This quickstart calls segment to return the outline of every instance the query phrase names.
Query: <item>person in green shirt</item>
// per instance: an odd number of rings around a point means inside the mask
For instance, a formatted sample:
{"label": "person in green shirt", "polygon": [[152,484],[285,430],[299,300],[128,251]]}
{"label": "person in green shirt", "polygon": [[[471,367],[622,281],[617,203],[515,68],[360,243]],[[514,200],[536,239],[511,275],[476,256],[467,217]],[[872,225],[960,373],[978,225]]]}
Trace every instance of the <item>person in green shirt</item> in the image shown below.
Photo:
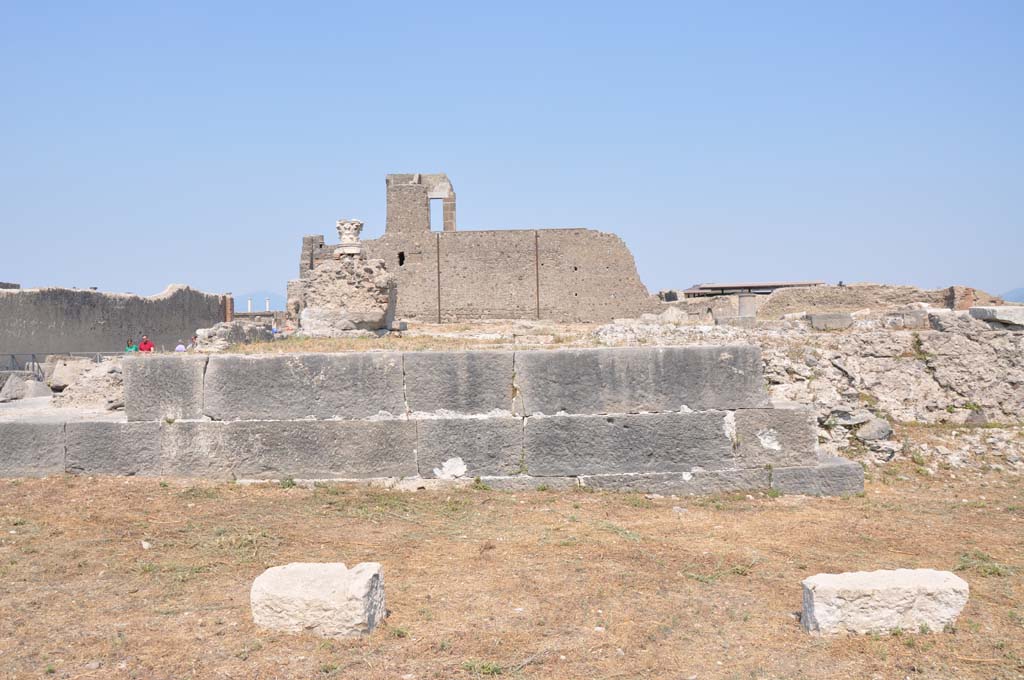
{"label": "person in green shirt", "polygon": [[138,352],[138,345],[133,341],[134,340],[130,338],[126,341],[125,352]]}

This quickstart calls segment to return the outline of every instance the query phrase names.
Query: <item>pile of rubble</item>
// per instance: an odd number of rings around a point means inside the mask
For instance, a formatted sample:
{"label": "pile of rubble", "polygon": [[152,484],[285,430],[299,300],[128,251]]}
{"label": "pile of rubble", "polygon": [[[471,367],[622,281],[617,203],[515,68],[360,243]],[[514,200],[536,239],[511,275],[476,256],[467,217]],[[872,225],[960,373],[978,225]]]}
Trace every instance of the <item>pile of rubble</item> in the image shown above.
{"label": "pile of rubble", "polygon": [[[985,427],[984,432],[1005,432],[1004,458],[998,464],[1024,471],[1020,458],[1024,445],[1018,425],[1024,420],[1024,331],[1024,326],[1012,321],[1024,318],[1024,307],[973,308],[970,312],[925,308],[914,305],[894,312],[849,314],[845,330],[816,330],[833,324],[814,323],[814,315],[795,314],[786,320],[759,322],[748,329],[729,325],[706,326],[681,324],[668,309],[665,314],[633,320],[620,320],[595,330],[596,340],[605,345],[673,345],[747,342],[761,347],[771,399],[809,404],[816,409],[823,450],[855,455],[874,463],[914,455],[893,435],[893,424],[918,423],[947,426]],[[928,450],[952,465],[963,464],[973,453],[956,445]],[[984,443],[979,444],[978,453],[985,451]]]}

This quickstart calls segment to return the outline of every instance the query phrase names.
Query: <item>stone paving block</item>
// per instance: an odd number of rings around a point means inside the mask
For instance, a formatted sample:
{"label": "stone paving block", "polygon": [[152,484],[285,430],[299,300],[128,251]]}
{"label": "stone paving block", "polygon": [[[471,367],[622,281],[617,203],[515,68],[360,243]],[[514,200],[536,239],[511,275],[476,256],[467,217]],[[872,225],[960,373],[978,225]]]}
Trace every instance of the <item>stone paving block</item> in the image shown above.
{"label": "stone paving block", "polygon": [[898,630],[904,633],[942,632],[946,626],[954,623],[968,600],[970,587],[964,580],[950,572],[931,569],[898,569],[834,574],[818,574],[803,580],[803,610],[800,623],[808,631],[822,634],[849,633],[868,634],[886,634]]}
{"label": "stone paving block", "polygon": [[370,633],[387,615],[382,569],[380,563],[361,563],[348,570],[343,563],[292,563],[268,569],[255,579],[251,587],[250,602],[254,623],[262,627],[289,632],[312,632],[322,637],[339,638]]}
{"label": "stone paving block", "polygon": [[974,306],[969,309],[969,315],[974,318],[985,321],[996,321],[1001,323],[1024,326],[1024,305],[1007,305],[1003,306]]}
{"label": "stone paving block", "polygon": [[769,472],[763,469],[736,469],[732,470],[699,471],[692,473],[655,473],[583,476],[579,478],[581,486],[607,490],[684,495],[698,495],[767,489],[769,485]]}
{"label": "stone paving block", "polygon": [[661,411],[679,411],[684,404],[692,410],[754,408],[768,406],[760,349],[753,345],[643,348],[620,348],[516,352],[517,413],[552,415],[561,412],[577,414],[631,413]]}
{"label": "stone paving block", "polygon": [[0,475],[7,477],[36,477],[57,474],[63,474],[65,462],[65,432],[63,423],[44,423],[0,422]]}
{"label": "stone paving block", "polygon": [[864,470],[858,463],[836,456],[821,455],[817,466],[786,467],[772,468],[771,487],[785,494],[824,496],[838,496],[853,495],[863,492],[864,484]]}
{"label": "stone paving block", "polygon": [[170,354],[164,355],[140,354],[124,358],[123,369],[125,408],[128,421],[152,421],[168,419],[196,419],[203,416],[203,378],[207,363],[207,356]]}
{"label": "stone paving block", "polygon": [[409,409],[413,412],[426,412],[447,411],[462,414],[482,414],[497,410],[511,411],[513,392],[513,352],[497,351],[466,351],[462,352],[408,352],[403,355],[406,395]]}
{"label": "stone paving block", "polygon": [[526,421],[524,442],[526,473],[533,476],[573,476],[593,474],[656,472],[691,472],[694,468],[719,469],[735,467],[732,442],[725,432],[725,412],[676,413],[606,416],[571,416],[531,417]]}
{"label": "stone paving block", "polygon": [[150,475],[159,474],[160,462],[159,422],[69,422],[66,426],[67,453],[65,471],[72,474],[137,475]]}
{"label": "stone paving block", "polygon": [[494,417],[490,418],[466,418],[420,419],[415,420],[418,436],[417,454],[420,475],[429,478],[435,477],[434,468],[440,468],[447,459],[458,457],[466,464],[466,476],[473,477],[488,475],[514,475],[521,471],[523,463],[523,419],[511,417]]}
{"label": "stone paving block", "polygon": [[393,415],[405,414],[401,354],[393,352],[250,355],[212,356],[206,373],[204,395],[204,414],[216,420],[282,420],[307,418],[324,419],[356,419],[374,416],[382,412]]}
{"label": "stone paving block", "polygon": [[808,314],[808,318],[812,327],[816,330],[843,330],[849,328],[853,325],[854,319],[850,313],[814,313]]}
{"label": "stone paving block", "polygon": [[810,466],[817,464],[817,429],[816,416],[811,408],[802,405],[782,408],[737,410],[734,415],[737,444],[737,467],[750,468],[771,465],[775,467]]}
{"label": "stone paving block", "polygon": [[416,429],[413,421],[395,419],[371,421],[255,421],[162,423],[160,429],[162,474],[216,478],[278,479],[283,478],[330,479],[360,479],[416,476]]}

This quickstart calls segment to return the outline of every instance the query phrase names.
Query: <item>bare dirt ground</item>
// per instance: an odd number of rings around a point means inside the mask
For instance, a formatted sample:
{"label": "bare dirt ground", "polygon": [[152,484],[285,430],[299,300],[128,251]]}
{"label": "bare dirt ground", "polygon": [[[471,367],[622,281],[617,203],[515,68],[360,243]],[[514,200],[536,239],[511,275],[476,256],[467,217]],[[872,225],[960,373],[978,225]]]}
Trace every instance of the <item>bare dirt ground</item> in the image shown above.
{"label": "bare dirt ground", "polygon": [[[931,478],[907,464],[874,471],[863,496],[850,499],[752,496],[671,499],[578,491],[500,492],[476,488],[411,494],[358,487],[247,486],[174,480],[66,477],[0,482],[0,677],[113,678],[807,678],[1021,678],[1024,674],[1024,489],[1019,476],[991,471],[943,471]],[[955,629],[944,633],[825,638],[809,636],[799,628],[800,580],[815,573],[899,567],[954,569],[971,584],[971,598]],[[261,630],[251,623],[247,596],[252,579],[269,566],[295,561],[342,561],[350,564],[371,560],[383,562],[390,618],[368,638],[339,641]]]}

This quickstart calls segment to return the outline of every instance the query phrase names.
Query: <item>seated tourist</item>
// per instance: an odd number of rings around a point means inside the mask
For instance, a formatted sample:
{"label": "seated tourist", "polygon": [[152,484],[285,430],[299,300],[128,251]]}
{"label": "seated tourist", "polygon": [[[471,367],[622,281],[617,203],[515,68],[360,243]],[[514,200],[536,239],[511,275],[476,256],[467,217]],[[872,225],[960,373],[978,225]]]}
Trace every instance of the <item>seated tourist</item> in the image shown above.
{"label": "seated tourist", "polygon": [[142,340],[138,347],[138,351],[143,352],[154,352],[155,346],[153,342],[149,340],[148,336],[142,335]]}

